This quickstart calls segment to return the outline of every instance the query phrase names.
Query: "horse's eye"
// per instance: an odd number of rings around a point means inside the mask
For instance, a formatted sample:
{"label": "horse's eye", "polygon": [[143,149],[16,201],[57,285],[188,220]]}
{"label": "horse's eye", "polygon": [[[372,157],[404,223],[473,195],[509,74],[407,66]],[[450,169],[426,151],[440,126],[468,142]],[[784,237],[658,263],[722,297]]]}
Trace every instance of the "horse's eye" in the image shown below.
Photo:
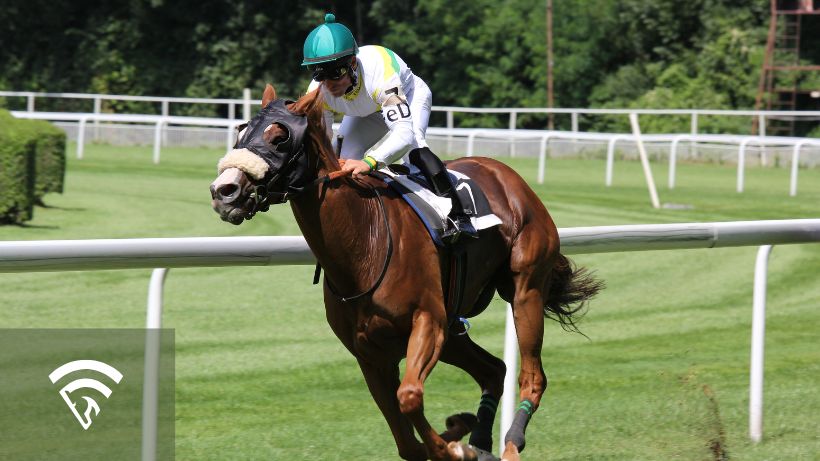
{"label": "horse's eye", "polygon": [[264,135],[264,139],[269,143],[274,145],[279,144],[286,142],[289,138],[289,132],[285,127],[278,123],[273,123],[265,130]]}

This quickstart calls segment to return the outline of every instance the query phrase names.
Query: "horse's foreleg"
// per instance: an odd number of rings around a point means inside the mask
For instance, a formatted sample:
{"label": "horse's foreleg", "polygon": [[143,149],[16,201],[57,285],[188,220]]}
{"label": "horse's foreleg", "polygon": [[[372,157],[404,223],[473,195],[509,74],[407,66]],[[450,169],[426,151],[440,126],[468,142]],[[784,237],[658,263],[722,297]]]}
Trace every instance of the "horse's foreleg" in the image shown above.
{"label": "horse's foreleg", "polygon": [[419,308],[414,313],[412,330],[408,341],[405,376],[398,390],[397,395],[401,412],[411,420],[416,430],[422,438],[432,460],[445,460],[458,459],[448,451],[447,444],[431,427],[423,412],[423,402],[424,382],[429,375],[439,358],[444,341],[446,318],[443,308],[440,309],[441,315],[434,315],[431,311],[424,308]]}
{"label": "horse's foreleg", "polygon": [[399,386],[399,369],[397,364],[381,367],[370,364],[359,359],[358,362],[366,381],[368,387],[373,398],[386,420],[394,437],[400,457],[408,461],[427,460],[427,453],[423,444],[417,440],[413,432],[413,428],[408,418],[401,413],[396,393]]}
{"label": "horse's foreleg", "polygon": [[506,367],[503,361],[488,352],[475,343],[466,335],[452,336],[448,339],[441,356],[442,361],[457,367],[468,373],[478,384],[482,391],[481,400],[476,414],[478,421],[473,429],[469,440],[469,444],[488,452],[492,452],[492,431],[498,403],[502,393]]}

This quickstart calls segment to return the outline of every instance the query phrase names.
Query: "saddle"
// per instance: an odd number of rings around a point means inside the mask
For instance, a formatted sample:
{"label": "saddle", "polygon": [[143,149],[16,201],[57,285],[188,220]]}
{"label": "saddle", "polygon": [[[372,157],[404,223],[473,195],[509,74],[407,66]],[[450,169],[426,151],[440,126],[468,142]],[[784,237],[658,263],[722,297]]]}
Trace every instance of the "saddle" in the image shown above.
{"label": "saddle", "polygon": [[[394,164],[370,173],[370,176],[380,179],[405,200],[424,224],[431,238],[436,245],[443,248],[449,246],[443,237],[450,224],[449,217],[452,206],[451,199],[436,195],[432,190],[431,186],[418,169]],[[501,224],[501,220],[493,214],[486,196],[475,181],[457,171],[447,170],[460,200],[469,211],[470,220],[474,228],[478,231]]]}

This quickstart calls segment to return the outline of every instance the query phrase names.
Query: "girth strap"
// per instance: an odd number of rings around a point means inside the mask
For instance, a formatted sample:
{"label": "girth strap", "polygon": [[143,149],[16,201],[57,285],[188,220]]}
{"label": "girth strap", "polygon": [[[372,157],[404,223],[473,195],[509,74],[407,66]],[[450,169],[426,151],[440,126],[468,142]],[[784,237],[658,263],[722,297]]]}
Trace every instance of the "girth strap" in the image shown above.
{"label": "girth strap", "polygon": [[444,293],[445,308],[448,313],[448,327],[452,329],[459,318],[459,308],[463,300],[466,281],[467,269],[467,253],[464,247],[457,243],[448,247],[445,261],[446,261]]}

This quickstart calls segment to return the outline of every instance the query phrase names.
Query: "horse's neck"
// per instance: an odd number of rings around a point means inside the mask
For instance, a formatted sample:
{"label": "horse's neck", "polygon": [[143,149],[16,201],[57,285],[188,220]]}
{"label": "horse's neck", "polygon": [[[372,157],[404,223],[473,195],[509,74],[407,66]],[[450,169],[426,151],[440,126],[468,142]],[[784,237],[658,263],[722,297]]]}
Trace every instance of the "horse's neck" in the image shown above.
{"label": "horse's neck", "polygon": [[366,290],[372,282],[374,266],[381,270],[381,262],[374,260],[385,256],[379,247],[386,247],[386,240],[383,245],[373,244],[382,237],[383,218],[379,214],[376,198],[363,198],[358,191],[347,184],[322,184],[314,190],[307,191],[291,202],[295,218],[308,244],[329,277],[340,293],[349,294],[356,290]]}

